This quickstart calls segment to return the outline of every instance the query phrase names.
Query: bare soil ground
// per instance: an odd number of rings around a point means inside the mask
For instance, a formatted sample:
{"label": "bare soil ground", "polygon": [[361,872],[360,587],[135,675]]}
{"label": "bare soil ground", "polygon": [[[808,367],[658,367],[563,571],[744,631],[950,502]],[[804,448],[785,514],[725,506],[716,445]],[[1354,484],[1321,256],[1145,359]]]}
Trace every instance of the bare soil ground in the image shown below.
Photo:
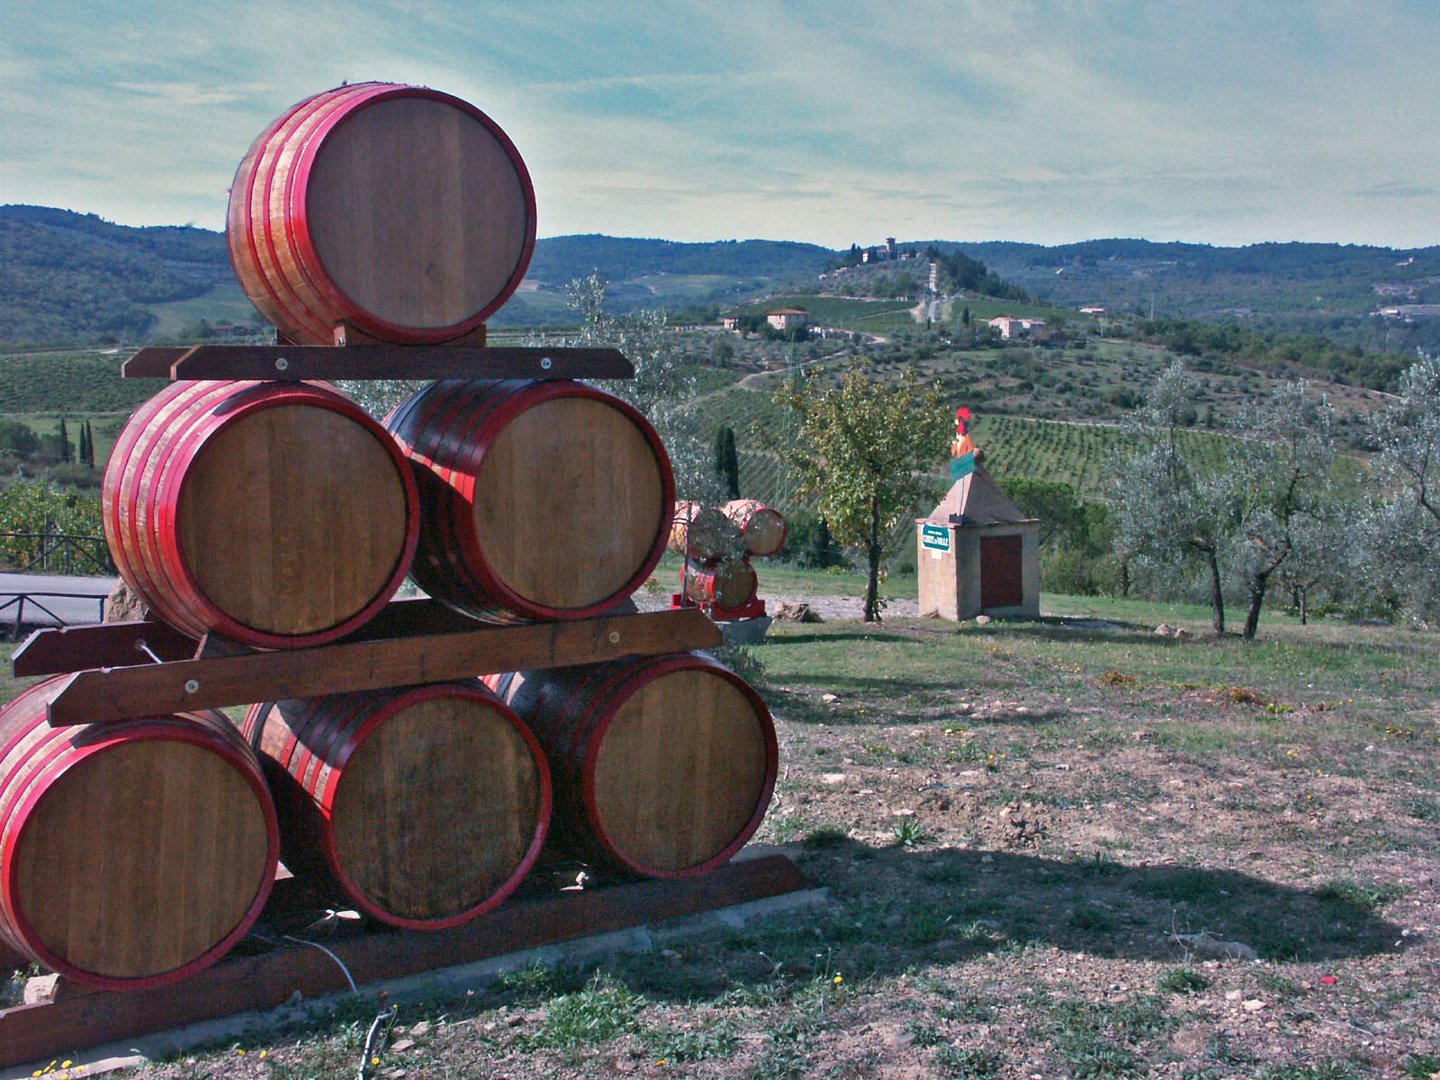
{"label": "bare soil ground", "polygon": [[[407,1007],[366,1075],[385,1077],[1172,1077],[1286,1080],[1440,1076],[1440,722],[1435,636],[1399,629],[1269,621],[1255,644],[1205,636],[1203,613],[1190,612],[1190,639],[1155,635],[1156,614],[1139,608],[976,627],[902,618],[897,604],[881,629],[854,621],[859,601],[808,596],[823,624],[779,624],[756,650],[782,744],[782,774],[760,841],[782,844],[816,883],[830,889],[830,904],[680,949],[618,958],[595,971],[521,971],[471,999]],[[305,1031],[268,1035],[147,1069],[145,1076],[353,1077],[375,1002],[359,998],[352,1009]]]}

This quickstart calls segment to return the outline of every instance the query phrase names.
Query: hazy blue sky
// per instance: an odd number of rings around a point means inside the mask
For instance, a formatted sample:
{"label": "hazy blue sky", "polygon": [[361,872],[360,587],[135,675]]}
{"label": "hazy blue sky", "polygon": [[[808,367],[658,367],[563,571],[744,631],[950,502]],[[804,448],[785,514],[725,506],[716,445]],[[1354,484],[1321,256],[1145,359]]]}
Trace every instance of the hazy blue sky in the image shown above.
{"label": "hazy blue sky", "polygon": [[390,80],[429,85],[471,100],[511,134],[535,178],[541,236],[585,232],[691,240],[761,237],[844,245],[886,237],[1063,241],[1116,235],[1232,244],[1293,238],[1415,246],[1440,243],[1440,2],[1395,0],[1035,0],[727,0],[712,2],[377,0],[0,0],[0,201],[66,206],[128,224],[187,223],[222,228],[229,181],[249,142],[293,102],[343,81]]}

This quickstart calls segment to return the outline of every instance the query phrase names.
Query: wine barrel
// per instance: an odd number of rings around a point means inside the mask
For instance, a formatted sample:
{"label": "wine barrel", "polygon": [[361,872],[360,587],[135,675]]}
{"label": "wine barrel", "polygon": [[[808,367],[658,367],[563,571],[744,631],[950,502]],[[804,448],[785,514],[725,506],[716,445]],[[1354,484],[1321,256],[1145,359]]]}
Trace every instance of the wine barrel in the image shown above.
{"label": "wine barrel", "polygon": [[706,564],[724,556],[743,553],[745,547],[740,531],[732,521],[717,508],[704,506],[696,501],[680,500],[675,503],[669,538],[670,551]]}
{"label": "wine barrel", "polygon": [[758,586],[756,572],[746,559],[727,558],[708,565],[687,561],[684,575],[686,596],[692,603],[713,605],[733,609],[743,607],[755,598]]}
{"label": "wine barrel", "polygon": [[333,345],[335,325],[343,321],[382,341],[420,344],[444,342],[474,330],[516,290],[523,277],[535,243],[535,198],[529,175],[514,145],[489,117],[459,98],[421,87],[369,81],[328,90],[296,104],[260,134],[242,160],[230,191],[226,236],[235,273],[255,307],[295,343]]}
{"label": "wine barrel", "polygon": [[778,756],[773,722],[763,701],[748,684],[704,653],[684,653],[533,672],[486,676],[486,680],[533,727],[555,773],[556,803],[553,836],[557,846],[593,864],[622,874],[667,878],[695,877],[725,862],[746,843],[762,820],[774,787]]}
{"label": "wine barrel", "polygon": [[429,595],[478,618],[549,620],[594,616],[621,604],[647,579],[663,553],[675,494],[669,458],[656,432],[640,413],[622,399],[574,381],[452,380],[436,383],[399,405],[385,422],[414,466],[420,491],[422,523],[412,577]]}
{"label": "wine barrel", "polygon": [[0,943],[38,964],[82,984],[110,990],[146,989],[179,980],[212,964],[244,937],[260,914],[274,881],[279,848],[276,814],[256,757],[222,714],[208,710],[113,723],[50,728],[46,708],[67,679],[60,677],[33,686],[0,710]]}
{"label": "wine barrel", "polygon": [[194,637],[213,631],[248,645],[277,648],[321,644],[353,631],[380,610],[405,578],[419,531],[418,500],[410,468],[389,435],[352,400],[323,385],[244,382],[175,382],[139,409],[121,432],[105,469],[101,518],[118,573],[159,619]]}
{"label": "wine barrel", "polygon": [[750,556],[765,557],[777,554],[783,549],[787,537],[788,527],[785,518],[777,511],[756,500],[732,500],[724,505],[722,513],[740,529]]}
{"label": "wine barrel", "polygon": [[432,930],[458,925],[495,907],[518,886],[541,851],[551,815],[550,772],[534,736],[507,706],[475,679],[440,684],[258,704],[249,709],[242,729],[261,756],[274,789],[280,820],[283,860],[296,876],[342,892],[358,909],[388,924],[411,929]]}

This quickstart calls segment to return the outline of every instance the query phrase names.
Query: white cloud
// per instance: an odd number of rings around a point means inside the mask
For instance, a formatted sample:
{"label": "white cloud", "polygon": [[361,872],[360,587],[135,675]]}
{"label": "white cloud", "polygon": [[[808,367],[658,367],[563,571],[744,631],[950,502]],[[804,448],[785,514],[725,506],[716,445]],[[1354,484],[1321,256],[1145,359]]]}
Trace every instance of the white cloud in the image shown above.
{"label": "white cloud", "polygon": [[882,235],[1061,240],[1120,234],[1226,242],[1295,237],[1416,244],[1440,241],[1440,198],[1433,183],[1440,157],[1431,127],[1440,109],[1440,81],[1429,76],[1440,11],[1396,0],[1280,5],[1220,0],[1200,4],[1105,0],[914,0],[910,3],[738,0],[720,6],[542,0],[523,5],[452,0],[225,0],[120,4],[94,0],[7,0],[0,49],[0,201],[56,201],[134,223],[191,220],[218,228],[234,166],[257,132],[294,101],[342,81],[376,78],[430,84],[473,101],[508,130],[536,178],[541,232],[601,231],[691,239],[763,235],[841,244]]}

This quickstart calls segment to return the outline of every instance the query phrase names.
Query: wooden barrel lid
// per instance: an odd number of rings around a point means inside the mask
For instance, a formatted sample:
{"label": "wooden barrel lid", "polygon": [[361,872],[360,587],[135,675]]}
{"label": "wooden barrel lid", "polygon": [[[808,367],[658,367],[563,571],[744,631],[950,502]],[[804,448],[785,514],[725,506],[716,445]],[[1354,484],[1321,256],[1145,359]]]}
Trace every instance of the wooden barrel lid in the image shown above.
{"label": "wooden barrel lid", "polygon": [[85,971],[110,978],[139,980],[173,971],[214,948],[244,920],[269,869],[269,835],[264,807],[253,785],[229,761],[201,746],[179,740],[148,739],[112,745],[85,756],[50,784],[30,812],[15,855],[19,906],[33,932],[56,956]]}
{"label": "wooden barrel lid", "polygon": [[746,546],[752,555],[763,557],[776,554],[783,549],[787,535],[788,528],[785,518],[777,511],[755,500],[734,500],[724,505],[723,512],[742,529]]}
{"label": "wooden barrel lid", "polygon": [[388,717],[354,750],[336,790],[331,815],[337,861],[350,885],[379,909],[408,920],[443,920],[471,911],[506,887],[544,831],[543,779],[525,735],[497,707],[474,697],[443,696],[414,702]]}
{"label": "wooden barrel lid", "polygon": [[461,325],[514,289],[533,244],[533,194],[515,151],[478,112],[464,108],[450,97],[414,89],[415,96],[388,96],[353,111],[330,131],[319,146],[305,182],[304,203],[310,243],[335,286],[369,316],[399,327],[423,329]]}
{"label": "wooden barrel lid", "polygon": [[175,509],[180,540],[201,593],[237,622],[265,633],[288,635],[320,632],[352,617],[386,591],[407,543],[408,518],[406,492],[396,461],[378,431],[371,431],[339,412],[310,404],[290,404],[259,410],[234,420],[206,442],[191,465]]}
{"label": "wooden barrel lid", "polygon": [[604,400],[586,397],[553,397],[523,411],[499,432],[480,465],[475,484],[474,525],[495,576],[527,601],[556,608],[581,608],[604,601],[623,588],[652,555],[662,523],[668,523],[670,510],[666,480],[654,446],[631,418]]}
{"label": "wooden barrel lid", "polygon": [[712,859],[755,823],[768,798],[770,777],[767,728],[751,700],[735,683],[712,670],[689,668],[671,671],[651,679],[621,705],[609,723],[595,761],[593,777],[593,810],[607,841],[631,863],[661,871],[679,871]]}

